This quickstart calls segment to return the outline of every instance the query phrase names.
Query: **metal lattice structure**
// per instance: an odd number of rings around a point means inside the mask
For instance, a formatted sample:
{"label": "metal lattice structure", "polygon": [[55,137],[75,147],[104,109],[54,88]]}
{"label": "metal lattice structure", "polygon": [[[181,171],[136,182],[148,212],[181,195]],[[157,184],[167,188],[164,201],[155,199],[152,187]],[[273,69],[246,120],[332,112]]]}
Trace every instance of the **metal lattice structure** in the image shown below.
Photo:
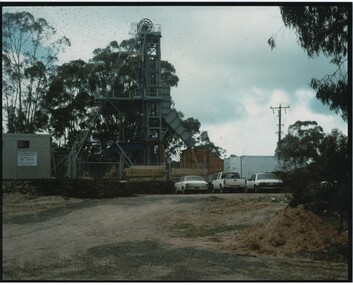
{"label": "metal lattice structure", "polygon": [[[101,107],[98,112],[97,117],[106,103],[110,103],[118,115],[124,116],[133,105],[134,110],[138,110],[136,117],[136,131],[137,135],[135,141],[126,141],[122,140],[115,143],[115,147],[122,155],[129,166],[134,164],[151,165],[159,165],[165,163],[165,151],[163,145],[163,138],[169,130],[173,131],[190,147],[195,144],[193,138],[183,126],[180,118],[175,110],[171,109],[171,104],[170,87],[165,84],[161,79],[161,25],[155,25],[148,19],[143,19],[138,23],[131,23],[130,34],[135,35],[133,43],[127,51],[119,53],[122,60],[122,62],[111,86],[110,92],[104,96],[95,98],[101,103]],[[123,79],[122,71],[128,62],[134,68],[133,77],[127,89],[121,88]],[[78,158],[83,147],[86,139],[89,135],[89,130],[85,135],[80,146],[77,148],[76,157]],[[94,119],[92,125],[96,122]]]}

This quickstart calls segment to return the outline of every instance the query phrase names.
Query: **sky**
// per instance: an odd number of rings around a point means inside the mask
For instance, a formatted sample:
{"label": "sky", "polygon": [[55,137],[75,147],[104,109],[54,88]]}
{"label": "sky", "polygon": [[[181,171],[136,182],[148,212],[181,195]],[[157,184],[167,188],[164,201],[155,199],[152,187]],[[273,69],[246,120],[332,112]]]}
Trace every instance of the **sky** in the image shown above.
{"label": "sky", "polygon": [[[274,155],[278,137],[278,113],[270,108],[280,106],[289,107],[282,114],[282,138],[286,135],[289,126],[297,121],[316,121],[327,134],[336,128],[348,135],[348,125],[333,111],[316,99],[314,90],[310,88],[311,78],[320,78],[336,70],[326,57],[309,58],[304,50],[298,45],[295,31],[284,27],[278,6],[238,6],[232,3],[221,6],[210,5],[196,6],[169,5],[159,6],[120,6],[116,2],[114,6],[86,6],[82,5],[74,7],[56,6],[20,6],[3,8],[3,12],[28,11],[36,18],[42,17],[57,30],[58,36],[67,36],[72,44],[63,54],[59,55],[59,64],[78,59],[88,61],[93,55],[93,49],[104,48],[113,40],[119,42],[132,37],[129,33],[131,23],[138,22],[144,18],[148,18],[155,24],[161,25],[161,57],[173,65],[179,78],[178,86],[171,88],[171,95],[176,109],[184,114],[184,119],[191,117],[199,120],[201,124],[201,131],[207,131],[212,142],[227,151],[225,157],[232,155]],[[276,33],[276,47],[272,52],[266,40]]]}

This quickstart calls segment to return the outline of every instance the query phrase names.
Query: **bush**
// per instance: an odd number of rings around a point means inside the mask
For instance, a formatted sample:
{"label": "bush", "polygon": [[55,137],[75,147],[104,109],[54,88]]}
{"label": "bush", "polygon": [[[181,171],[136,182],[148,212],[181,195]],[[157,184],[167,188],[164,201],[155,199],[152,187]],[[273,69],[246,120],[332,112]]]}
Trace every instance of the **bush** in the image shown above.
{"label": "bush", "polygon": [[316,173],[315,169],[307,167],[303,168],[299,168],[286,172],[282,172],[278,173],[279,176],[285,183],[286,190],[292,194],[289,204],[290,207],[295,207],[301,204],[304,204],[306,208],[320,216],[339,216],[340,222],[341,223],[340,228],[342,228],[342,220],[346,219],[351,205],[351,197],[350,176],[346,174],[340,181],[321,181],[319,175],[315,175]]}
{"label": "bush", "polygon": [[292,197],[289,203],[289,206],[294,207],[298,206],[300,204],[305,204],[312,203],[313,199],[311,185],[313,185],[313,181],[312,176],[308,168],[298,168],[287,172],[283,172],[279,173],[279,177],[284,181],[285,185],[284,187],[286,188],[288,192],[292,193]]}

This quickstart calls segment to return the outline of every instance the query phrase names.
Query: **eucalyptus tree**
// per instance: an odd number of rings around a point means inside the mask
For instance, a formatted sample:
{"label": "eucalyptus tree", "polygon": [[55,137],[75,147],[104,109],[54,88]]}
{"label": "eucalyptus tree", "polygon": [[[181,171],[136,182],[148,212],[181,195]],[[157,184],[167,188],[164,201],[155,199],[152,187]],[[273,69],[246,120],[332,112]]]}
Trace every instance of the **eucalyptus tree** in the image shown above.
{"label": "eucalyptus tree", "polygon": [[92,65],[88,64],[82,60],[74,60],[57,67],[55,76],[51,77],[48,90],[43,98],[42,108],[50,117],[49,121],[50,123],[49,130],[56,140],[63,141],[63,145],[70,145],[75,141],[80,130],[84,130],[88,128],[88,124],[90,112],[90,108],[94,107],[93,87],[91,85],[91,81]]}
{"label": "eucalyptus tree", "polygon": [[334,128],[330,134],[325,134],[320,126],[314,121],[298,121],[289,127],[288,133],[278,145],[276,151],[276,155],[288,168],[288,172],[283,173],[286,183],[293,195],[291,205],[297,205],[301,203],[317,203],[318,209],[322,206],[329,207],[333,210],[346,211],[349,209],[347,199],[351,190],[348,184],[347,180],[351,174],[350,155],[347,136],[338,130]]}
{"label": "eucalyptus tree", "polygon": [[316,171],[320,173],[320,179],[331,182],[341,182],[345,176],[351,175],[350,150],[349,151],[348,137],[341,132],[337,129],[333,129],[330,133],[326,134],[321,143],[319,147],[319,151],[320,155],[317,159],[316,164]]}
{"label": "eucalyptus tree", "polygon": [[70,41],[66,37],[58,38],[56,35],[56,31],[45,19],[41,18],[35,19],[32,14],[25,12],[17,12],[15,13],[4,13],[2,16],[2,57],[3,77],[2,81],[3,105],[7,122],[7,128],[9,132],[33,132],[46,129],[48,117],[39,107],[41,100],[47,89],[48,85],[48,75],[54,71],[54,64],[57,59],[57,55],[64,50],[65,47],[70,45]]}
{"label": "eucalyptus tree", "polygon": [[322,141],[324,137],[324,133],[322,127],[318,125],[316,121],[298,121],[288,127],[288,134],[278,143],[275,154],[279,160],[283,162],[285,167],[290,169],[294,168],[305,167],[317,161],[320,155],[319,149],[321,145]]}
{"label": "eucalyptus tree", "polygon": [[[316,97],[324,104],[328,105],[330,109],[341,115],[344,120],[347,121],[348,115],[350,96],[348,84],[348,56],[350,40],[352,31],[349,31],[349,17],[352,6],[350,3],[335,3],[335,4],[319,6],[315,4],[307,5],[285,6],[281,6],[280,10],[285,26],[296,31],[298,43],[307,53],[310,58],[321,55],[323,55],[331,59],[331,63],[335,65],[335,71],[331,74],[327,74],[322,79],[312,78],[310,85],[316,92]],[[276,46],[275,35],[267,41],[272,49]]]}

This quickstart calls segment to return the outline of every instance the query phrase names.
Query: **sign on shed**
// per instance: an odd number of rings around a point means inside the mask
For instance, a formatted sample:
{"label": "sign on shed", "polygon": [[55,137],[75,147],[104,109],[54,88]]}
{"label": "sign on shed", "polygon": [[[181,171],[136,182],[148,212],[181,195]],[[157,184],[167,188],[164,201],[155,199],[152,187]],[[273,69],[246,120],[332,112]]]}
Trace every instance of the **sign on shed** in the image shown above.
{"label": "sign on shed", "polygon": [[37,152],[31,151],[18,151],[17,162],[17,166],[37,166]]}

